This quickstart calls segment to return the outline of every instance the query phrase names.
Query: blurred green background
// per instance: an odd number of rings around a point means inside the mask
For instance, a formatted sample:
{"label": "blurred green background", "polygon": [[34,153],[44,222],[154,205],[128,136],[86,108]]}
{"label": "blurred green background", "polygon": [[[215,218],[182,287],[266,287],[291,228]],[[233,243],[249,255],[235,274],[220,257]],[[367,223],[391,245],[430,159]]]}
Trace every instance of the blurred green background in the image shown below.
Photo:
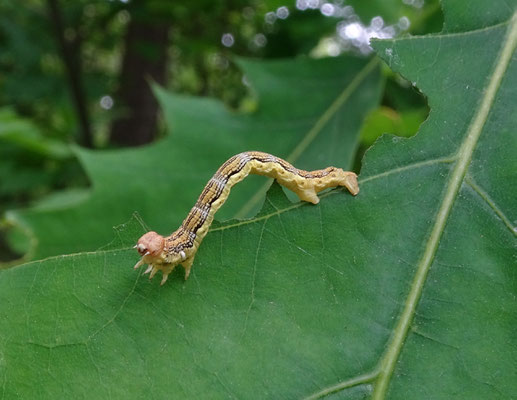
{"label": "blurred green background", "polygon": [[[74,145],[100,150],[111,148],[145,145],[167,134],[158,104],[151,88],[152,82],[178,93],[219,98],[229,108],[242,113],[254,112],[258,100],[235,62],[239,57],[254,58],[338,57],[343,54],[372,57],[369,38],[384,38],[441,31],[443,19],[437,0],[382,0],[360,1],[280,0],[192,0],[187,2],[114,0],[66,2],[62,0],[5,0],[0,3],[0,263],[20,257],[7,243],[7,234],[16,236],[13,228],[4,216],[6,211],[32,206],[50,194],[66,189],[73,196],[74,190],[89,187],[89,182],[73,151]],[[360,148],[356,155],[355,170],[359,170],[363,152],[382,134],[387,132],[405,136],[414,134],[428,113],[426,101],[412,85],[385,68],[386,80],[382,104],[367,117],[363,124]]]}

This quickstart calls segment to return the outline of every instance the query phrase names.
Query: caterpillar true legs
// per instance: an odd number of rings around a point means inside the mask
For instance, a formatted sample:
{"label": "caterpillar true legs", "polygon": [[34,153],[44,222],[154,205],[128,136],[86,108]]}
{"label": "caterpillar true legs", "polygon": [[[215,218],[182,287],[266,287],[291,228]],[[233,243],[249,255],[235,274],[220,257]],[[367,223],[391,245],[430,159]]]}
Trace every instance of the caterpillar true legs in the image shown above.
{"label": "caterpillar true legs", "polygon": [[145,264],[149,265],[145,273],[150,273],[150,279],[161,269],[163,276],[161,283],[163,285],[174,268],[180,263],[185,269],[185,279],[188,278],[196,253],[213,220],[214,215],[226,200],[230,192],[231,187],[245,178],[249,174],[265,175],[274,178],[281,184],[296,193],[300,199],[315,204],[319,202],[317,193],[327,188],[339,186],[345,186],[351,194],[356,195],[359,191],[356,174],[339,168],[331,167],[310,172],[298,169],[282,159],[266,153],[254,151],[250,151],[235,155],[225,162],[217,171],[207,184],[197,201],[179,228],[168,237],[164,237],[153,231],[148,232],[141,237],[135,247],[142,256],[134,268],[136,269]]}

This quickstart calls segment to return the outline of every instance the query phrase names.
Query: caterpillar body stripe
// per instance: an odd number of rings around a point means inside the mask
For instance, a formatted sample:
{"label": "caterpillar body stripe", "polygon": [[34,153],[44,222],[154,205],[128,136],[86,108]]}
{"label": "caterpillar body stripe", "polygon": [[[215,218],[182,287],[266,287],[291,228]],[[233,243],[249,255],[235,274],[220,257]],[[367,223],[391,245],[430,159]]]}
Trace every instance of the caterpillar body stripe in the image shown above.
{"label": "caterpillar body stripe", "polygon": [[217,171],[207,184],[193,207],[179,228],[169,236],[164,237],[153,231],[148,232],[139,239],[135,247],[142,256],[134,268],[138,268],[144,264],[149,264],[145,273],[150,273],[150,279],[161,269],[163,275],[161,283],[163,285],[174,268],[180,264],[185,268],[185,280],[189,275],[195,255],[213,220],[214,215],[226,200],[232,187],[250,174],[257,174],[274,178],[281,184],[296,193],[300,199],[315,204],[319,202],[317,193],[327,188],[341,186],[346,187],[351,194],[356,195],[359,191],[356,174],[334,167],[313,171],[305,171],[296,168],[286,161],[270,154],[256,151],[248,151],[236,155],[227,160]]}

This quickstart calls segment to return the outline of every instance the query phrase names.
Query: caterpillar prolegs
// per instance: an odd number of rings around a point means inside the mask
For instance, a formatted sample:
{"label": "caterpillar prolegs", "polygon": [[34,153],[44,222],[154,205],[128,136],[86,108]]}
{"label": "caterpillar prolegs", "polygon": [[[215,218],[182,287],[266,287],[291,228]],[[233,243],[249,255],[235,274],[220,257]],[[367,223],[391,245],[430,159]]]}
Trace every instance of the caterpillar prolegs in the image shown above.
{"label": "caterpillar prolegs", "polygon": [[139,239],[135,247],[142,256],[134,268],[138,268],[144,264],[149,264],[145,273],[150,273],[150,279],[161,269],[163,276],[161,283],[163,285],[174,268],[180,263],[185,269],[185,279],[188,278],[196,253],[212,222],[216,212],[225,202],[233,186],[250,174],[255,174],[267,176],[274,178],[282,185],[296,193],[300,199],[315,204],[319,202],[317,193],[327,188],[341,186],[346,187],[351,194],[356,195],[359,191],[356,174],[334,167],[309,172],[295,168],[288,162],[271,154],[255,151],[250,151],[235,155],[225,162],[208,182],[197,201],[179,228],[169,236],[164,237],[153,231],[148,232]]}

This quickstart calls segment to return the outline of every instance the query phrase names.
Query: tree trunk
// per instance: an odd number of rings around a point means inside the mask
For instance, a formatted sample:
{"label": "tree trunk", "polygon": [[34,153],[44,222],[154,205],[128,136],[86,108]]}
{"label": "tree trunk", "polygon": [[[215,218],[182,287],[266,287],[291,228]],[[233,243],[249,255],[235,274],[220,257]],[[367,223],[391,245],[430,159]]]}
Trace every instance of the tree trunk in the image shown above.
{"label": "tree trunk", "polygon": [[135,146],[151,142],[156,135],[158,104],[151,90],[150,83],[154,81],[163,85],[166,81],[168,59],[167,55],[168,47],[169,23],[143,20],[132,16],[125,37],[125,49],[122,64],[118,94],[116,99],[119,103],[118,107],[122,114],[118,119],[113,122],[110,135],[112,143],[124,146]]}
{"label": "tree trunk", "polygon": [[93,141],[86,99],[81,79],[81,70],[82,72],[80,57],[80,38],[69,42],[65,37],[65,27],[58,0],[47,0],[47,4],[51,20],[54,27],[57,41],[59,45],[62,57],[68,77],[70,88],[72,98],[76,112],[80,131],[80,138],[79,142],[84,146],[89,147],[93,147]]}

